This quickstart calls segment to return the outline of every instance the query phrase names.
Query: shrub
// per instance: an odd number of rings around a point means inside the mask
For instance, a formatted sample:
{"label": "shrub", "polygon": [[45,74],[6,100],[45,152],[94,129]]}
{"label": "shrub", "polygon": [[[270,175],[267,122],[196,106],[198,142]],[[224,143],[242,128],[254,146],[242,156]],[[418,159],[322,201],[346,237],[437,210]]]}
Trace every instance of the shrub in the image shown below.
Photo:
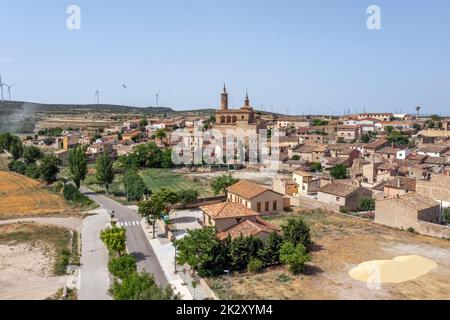
{"label": "shrub", "polygon": [[359,206],[359,210],[362,211],[371,211],[375,210],[375,201],[373,198],[369,197],[364,197],[360,199]]}
{"label": "shrub", "polygon": [[39,168],[35,163],[32,163],[28,165],[25,171],[25,175],[33,179],[37,179],[40,177],[40,173]]}
{"label": "shrub", "polygon": [[78,204],[85,205],[89,205],[93,202],[89,198],[80,192],[77,187],[72,184],[67,184],[64,186],[63,195],[65,200],[73,202]]}
{"label": "shrub", "polygon": [[137,271],[136,261],[135,257],[131,255],[127,254],[126,254],[119,257],[110,259],[110,260],[108,264],[108,269],[113,276],[120,279],[124,279],[126,277],[132,274]]}
{"label": "shrub", "polygon": [[264,267],[264,264],[260,259],[256,258],[251,258],[248,264],[247,269],[249,272],[256,273],[262,271]]}
{"label": "shrub", "polygon": [[342,213],[346,214],[349,213],[350,210],[346,207],[345,206],[341,206],[339,210],[341,214]]}
{"label": "shrub", "polygon": [[10,171],[18,173],[24,175],[26,171],[27,167],[25,163],[21,161],[13,160],[8,165],[8,167]]}
{"label": "shrub", "polygon": [[280,261],[284,264],[289,266],[289,271],[294,274],[302,273],[305,269],[305,266],[307,262],[311,261],[311,257],[308,253],[305,247],[301,244],[294,245],[292,242],[287,241],[283,243],[280,249]]}
{"label": "shrub", "polygon": [[444,223],[450,223],[450,206],[449,208],[445,208],[443,211],[443,219]]}

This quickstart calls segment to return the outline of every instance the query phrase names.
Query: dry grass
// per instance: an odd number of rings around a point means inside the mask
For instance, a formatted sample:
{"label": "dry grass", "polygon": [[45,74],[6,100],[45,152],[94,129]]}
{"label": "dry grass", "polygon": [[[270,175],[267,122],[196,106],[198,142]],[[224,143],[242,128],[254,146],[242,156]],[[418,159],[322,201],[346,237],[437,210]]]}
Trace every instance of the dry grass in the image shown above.
{"label": "dry grass", "polygon": [[18,174],[8,172],[0,171],[0,219],[5,219],[29,216],[44,215],[51,215],[65,213],[68,209],[62,196],[48,192],[40,182]]}
{"label": "dry grass", "polygon": [[[450,284],[447,280],[450,276],[450,241],[421,236],[404,231],[384,227],[365,220],[318,210],[308,210],[269,218],[271,222],[280,225],[290,216],[295,215],[301,216],[311,227],[314,244],[312,248],[313,261],[308,268],[306,274],[296,276],[290,275],[283,266],[255,275],[249,274],[233,275],[230,293],[232,298],[241,299],[256,299],[260,300],[271,299],[450,299]],[[380,290],[370,290],[365,283],[354,280],[348,275],[348,271],[360,263],[368,260],[391,259],[397,256],[414,254],[420,255],[433,260],[438,264],[438,268],[426,275],[411,281],[399,284],[382,284]],[[226,278],[209,280],[212,287],[221,297],[225,298],[227,294],[227,285]]]}

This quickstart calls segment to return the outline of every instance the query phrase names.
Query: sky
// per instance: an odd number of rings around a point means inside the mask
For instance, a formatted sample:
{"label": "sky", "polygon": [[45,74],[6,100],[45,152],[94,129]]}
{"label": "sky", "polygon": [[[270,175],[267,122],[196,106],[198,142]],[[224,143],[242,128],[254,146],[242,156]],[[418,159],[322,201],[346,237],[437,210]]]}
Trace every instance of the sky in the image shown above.
{"label": "sky", "polygon": [[[341,0],[302,1],[298,0],[149,0],[145,1],[61,0],[0,0],[0,72],[4,83],[15,84],[11,92],[13,100],[53,103],[96,103],[95,92],[100,89],[100,102],[141,106],[155,105],[158,92],[160,106],[168,106],[178,110],[198,108],[217,108],[220,104],[220,93],[225,82],[230,96],[230,107],[242,107],[247,88],[253,106],[258,109],[291,114],[341,114],[345,112],[382,111],[414,113],[416,105],[421,105],[424,113],[450,114],[450,0]],[[378,5],[381,11],[381,30],[368,30],[366,22],[369,17],[366,9],[371,5]],[[66,23],[69,16],[66,11],[69,5],[78,5],[81,11],[80,30],[68,30]]]}

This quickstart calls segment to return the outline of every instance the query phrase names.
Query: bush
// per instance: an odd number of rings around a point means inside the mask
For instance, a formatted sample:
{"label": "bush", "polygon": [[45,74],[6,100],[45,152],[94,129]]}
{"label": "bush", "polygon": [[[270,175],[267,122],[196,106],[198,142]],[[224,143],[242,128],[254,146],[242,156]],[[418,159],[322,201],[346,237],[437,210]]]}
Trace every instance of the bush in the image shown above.
{"label": "bush", "polygon": [[77,187],[72,184],[67,184],[64,186],[63,195],[65,200],[73,202],[78,204],[85,205],[89,205],[93,202],[89,198],[80,192]]}
{"label": "bush", "polygon": [[132,274],[137,271],[136,261],[135,257],[131,255],[127,254],[119,257],[110,259],[109,263],[108,264],[108,269],[113,276],[120,279],[123,279],[128,276]]}
{"label": "bush", "polygon": [[264,266],[264,264],[260,259],[256,258],[251,258],[248,264],[247,269],[248,271],[253,273],[257,273],[263,270]]}
{"label": "bush", "polygon": [[40,177],[40,173],[39,168],[35,163],[32,163],[28,165],[25,171],[25,175],[33,179],[37,179]]}
{"label": "bush", "polygon": [[24,175],[26,171],[27,167],[25,163],[21,161],[13,160],[8,165],[8,167],[10,171],[18,173]]}
{"label": "bush", "polygon": [[311,261],[311,257],[308,253],[305,247],[301,244],[294,245],[292,242],[287,241],[283,243],[280,249],[280,261],[284,264],[289,266],[289,271],[294,274],[302,273],[305,269],[305,266],[307,262]]}
{"label": "bush", "polygon": [[349,213],[350,210],[346,207],[345,206],[341,206],[339,210],[341,214],[342,213],[346,214]]}
{"label": "bush", "polygon": [[443,222],[446,223],[450,223],[450,206],[449,208],[445,208],[443,211]]}
{"label": "bush", "polygon": [[373,198],[369,197],[364,197],[360,199],[359,206],[359,211],[371,211],[375,210],[375,201]]}

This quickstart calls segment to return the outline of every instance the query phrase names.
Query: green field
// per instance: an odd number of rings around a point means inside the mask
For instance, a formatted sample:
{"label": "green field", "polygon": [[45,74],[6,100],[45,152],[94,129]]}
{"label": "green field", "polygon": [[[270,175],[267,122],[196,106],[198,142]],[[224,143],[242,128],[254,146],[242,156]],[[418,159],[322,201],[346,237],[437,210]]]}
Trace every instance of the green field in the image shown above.
{"label": "green field", "polygon": [[[207,181],[190,179],[180,174],[175,173],[170,169],[147,169],[139,172],[147,187],[154,193],[164,188],[175,192],[187,189],[193,189],[198,191],[201,197],[209,197],[214,195]],[[116,175],[114,181],[110,186],[110,193],[108,196],[117,201],[124,204],[135,203],[126,201],[124,189],[122,182],[122,175]],[[85,179],[84,183],[95,192],[104,193],[104,187],[98,185],[94,175],[90,174]]]}
{"label": "green field", "polygon": [[140,172],[140,174],[146,184],[152,192],[156,192],[163,188],[168,189],[175,192],[182,190],[189,189],[193,189],[199,192],[201,197],[213,196],[212,189],[211,191],[210,186],[200,180],[196,181],[193,180],[176,173],[169,169],[148,169]]}

